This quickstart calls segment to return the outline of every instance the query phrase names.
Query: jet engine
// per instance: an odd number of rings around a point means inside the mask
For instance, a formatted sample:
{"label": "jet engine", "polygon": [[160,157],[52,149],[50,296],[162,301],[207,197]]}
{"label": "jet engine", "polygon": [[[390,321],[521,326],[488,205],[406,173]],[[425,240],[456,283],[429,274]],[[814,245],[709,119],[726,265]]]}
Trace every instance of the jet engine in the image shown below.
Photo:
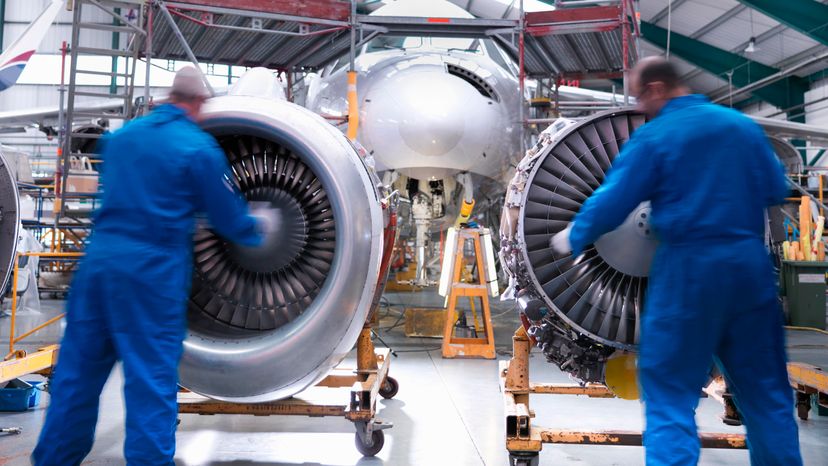
{"label": "jet engine", "polygon": [[[501,263],[509,278],[509,287],[503,296],[515,298],[521,313],[521,319],[528,334],[551,362],[585,382],[605,382],[607,363],[615,353],[636,351],[639,341],[639,320],[644,304],[649,268],[657,243],[649,224],[650,208],[647,202],[638,206],[617,229],[601,237],[578,257],[555,252],[550,245],[551,238],[567,226],[593,191],[599,187],[612,163],[632,133],[646,121],[645,117],[630,108],[600,113],[580,121],[559,119],[542,133],[537,144],[527,152],[509,186],[501,219]],[[783,140],[771,137],[769,141],[781,162],[790,170],[796,169],[799,158],[795,148]],[[781,232],[781,209],[771,209],[769,226],[772,233],[776,218]]]}
{"label": "jet engine", "polygon": [[17,186],[16,176],[12,171],[3,154],[0,151],[0,279],[4,290],[13,269],[18,240],[20,220],[19,215],[19,196]]}
{"label": "jet engine", "polygon": [[193,391],[216,399],[240,402],[264,402],[292,396],[322,379],[351,350],[368,315],[377,286],[383,245],[384,218],[379,196],[377,179],[345,136],[316,114],[284,100],[269,71],[256,68],[241,79],[227,95],[212,99],[206,104],[201,127],[214,136],[226,155],[232,170],[227,183],[233,183],[250,202],[268,203],[278,214],[278,230],[270,242],[258,248],[245,248],[229,243],[204,226],[195,232],[194,267],[188,313],[188,333],[180,366],[180,384]]}
{"label": "jet engine", "polygon": [[501,226],[501,262],[510,280],[508,294],[516,298],[527,333],[544,352],[549,361],[586,382],[603,382],[605,362],[617,350],[634,350],[638,342],[638,319],[643,306],[649,263],[657,245],[648,224],[649,208],[645,203],[636,209],[619,229],[602,237],[579,257],[556,253],[550,246],[551,238],[566,227],[592,192],[599,187],[616,156],[633,131],[645,122],[645,117],[631,110],[603,112],[581,121],[559,120],[542,133],[538,142],[521,162],[507,192]]}

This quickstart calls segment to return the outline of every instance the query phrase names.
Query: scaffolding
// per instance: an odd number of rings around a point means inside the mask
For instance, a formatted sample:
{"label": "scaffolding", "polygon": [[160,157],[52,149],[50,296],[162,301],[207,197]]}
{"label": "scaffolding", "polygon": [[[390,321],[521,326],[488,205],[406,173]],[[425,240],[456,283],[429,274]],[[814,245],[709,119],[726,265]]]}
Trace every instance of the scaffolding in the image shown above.
{"label": "scaffolding", "polygon": [[[377,36],[463,37],[494,40],[518,64],[519,92],[525,97],[525,79],[530,78],[560,83],[566,80],[590,78],[624,78],[625,92],[628,70],[637,57],[635,43],[640,31],[633,0],[601,2],[580,2],[548,12],[525,13],[521,1],[519,20],[376,16],[357,14],[356,0],[197,0],[175,1],[149,0],[75,0],[69,3],[74,10],[67,103],[61,122],[61,138],[55,187],[57,212],[55,228],[64,223],[85,228],[90,226],[77,212],[67,212],[67,201],[75,197],[91,196],[95,193],[68,193],[65,187],[71,158],[92,152],[101,131],[79,131],[87,121],[128,120],[147,110],[151,103],[149,88],[152,59],[188,61],[199,67],[200,63],[221,64],[233,67],[265,67],[285,73],[289,80],[297,73],[319,70],[347,55],[352,71],[357,50]],[[126,46],[121,48],[116,40],[111,49],[83,46],[84,31],[101,30],[126,35]],[[86,55],[118,58],[126,64],[123,70],[101,71],[78,69],[78,57]],[[104,76],[111,78],[113,94],[102,94],[79,91],[77,77],[84,74]],[[77,107],[76,96],[108,98],[122,103],[100,112]],[[83,21],[84,8],[102,11],[114,20],[111,25]],[[146,63],[142,99],[136,99],[136,65],[140,60]],[[522,132],[532,122],[527,118],[522,97],[519,110]]]}

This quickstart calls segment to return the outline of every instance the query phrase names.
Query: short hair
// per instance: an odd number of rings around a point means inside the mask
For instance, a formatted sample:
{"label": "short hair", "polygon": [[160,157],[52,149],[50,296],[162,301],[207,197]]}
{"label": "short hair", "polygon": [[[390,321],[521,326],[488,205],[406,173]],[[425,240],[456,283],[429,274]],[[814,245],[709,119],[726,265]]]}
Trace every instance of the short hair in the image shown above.
{"label": "short hair", "polygon": [[668,89],[674,89],[684,85],[676,67],[665,58],[658,57],[656,58],[651,58],[642,63],[639,73],[639,82],[640,86],[645,86],[654,82],[663,82]]}
{"label": "short hair", "polygon": [[170,98],[179,102],[186,102],[208,98],[210,95],[204,83],[201,73],[192,66],[186,66],[177,72],[174,78],[172,88],[170,92]]}

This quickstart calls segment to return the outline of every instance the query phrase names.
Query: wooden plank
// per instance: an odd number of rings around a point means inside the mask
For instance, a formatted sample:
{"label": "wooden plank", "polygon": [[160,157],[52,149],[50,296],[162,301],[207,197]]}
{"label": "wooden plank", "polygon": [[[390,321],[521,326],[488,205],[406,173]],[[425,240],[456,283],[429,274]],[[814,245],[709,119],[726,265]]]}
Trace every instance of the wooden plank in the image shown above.
{"label": "wooden plank", "polygon": [[596,7],[588,7],[561,9],[549,11],[531,12],[525,13],[526,27],[554,24],[605,21],[614,21],[620,23],[621,19],[621,8],[618,6],[598,6]]}
{"label": "wooden plank", "polygon": [[410,337],[443,338],[443,328],[445,317],[445,309],[421,308],[407,308],[404,313],[405,323],[405,336]]}
{"label": "wooden plank", "polygon": [[343,0],[177,0],[176,3],[245,10],[276,14],[343,21],[349,20],[350,14],[350,3]]}

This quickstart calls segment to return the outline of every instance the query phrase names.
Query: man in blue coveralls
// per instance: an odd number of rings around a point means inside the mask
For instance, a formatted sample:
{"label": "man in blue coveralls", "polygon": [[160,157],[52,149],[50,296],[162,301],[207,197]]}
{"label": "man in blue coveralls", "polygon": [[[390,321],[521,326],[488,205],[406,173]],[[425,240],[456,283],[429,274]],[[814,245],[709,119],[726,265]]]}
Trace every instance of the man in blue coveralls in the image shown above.
{"label": "man in blue coveralls", "polygon": [[647,465],[696,465],[701,451],[694,416],[702,386],[707,382],[711,363],[715,361],[725,376],[747,428],[751,465],[801,465],[797,427],[793,414],[793,396],[787,377],[782,314],[778,301],[772,265],[764,244],[765,208],[782,203],[789,190],[781,165],[772,151],[761,128],[739,112],[711,103],[702,95],[689,95],[673,66],[663,58],[643,59],[633,72],[632,86],[640,110],[653,119],[634,133],[621,152],[601,187],[586,201],[570,226],[553,238],[553,247],[561,253],[570,250],[576,256],[602,235],[618,227],[640,202],[650,200],[652,208],[651,222],[661,240],[651,267],[648,295],[642,319],[638,368],[646,414],[645,446]]}
{"label": "man in blue coveralls", "polygon": [[173,466],[177,417],[177,370],[186,329],[186,306],[190,283],[192,242],[196,212],[206,213],[214,229],[229,241],[255,247],[273,226],[266,212],[249,215],[246,203],[229,180],[229,165],[214,139],[199,128],[196,122],[208,93],[199,72],[191,66],[176,73],[168,104],[161,105],[146,117],[135,120],[105,140],[102,155],[104,162],[102,203],[95,217],[93,238],[73,282],[67,307],[66,326],[57,366],[50,386],[51,400],[39,441],[31,457],[36,466],[78,466],[92,447],[101,391],[116,361],[122,361],[126,410],[126,436],[124,452],[128,466]]}

